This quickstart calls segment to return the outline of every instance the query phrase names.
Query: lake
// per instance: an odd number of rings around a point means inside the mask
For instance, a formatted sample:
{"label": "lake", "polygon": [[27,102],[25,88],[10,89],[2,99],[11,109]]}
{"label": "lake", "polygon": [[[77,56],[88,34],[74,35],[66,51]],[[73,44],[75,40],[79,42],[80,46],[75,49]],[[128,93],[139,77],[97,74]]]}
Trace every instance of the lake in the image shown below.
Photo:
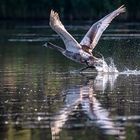
{"label": "lake", "polygon": [[[17,22],[5,21],[1,21],[0,25],[0,140],[94,140],[138,140],[140,136],[140,23],[118,23],[112,22],[111,26],[105,31],[94,51],[96,56],[98,51],[104,56],[107,63],[114,63],[120,73],[107,74],[103,74],[87,70],[81,74],[76,71],[84,66],[67,59],[58,52],[42,46],[47,40],[51,42],[64,47],[62,40],[59,37],[48,25],[48,21]],[[68,31],[69,31],[79,42],[92,24],[92,22],[76,22],[72,23],[64,22]]]}

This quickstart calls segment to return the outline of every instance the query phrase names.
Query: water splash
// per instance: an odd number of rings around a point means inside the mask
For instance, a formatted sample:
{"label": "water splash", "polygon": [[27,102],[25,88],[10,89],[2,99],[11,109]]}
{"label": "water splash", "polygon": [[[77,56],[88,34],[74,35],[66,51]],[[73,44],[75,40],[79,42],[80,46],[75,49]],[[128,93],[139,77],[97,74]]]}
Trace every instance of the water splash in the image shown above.
{"label": "water splash", "polygon": [[125,75],[129,75],[127,76],[132,75],[140,75],[140,70],[134,69],[136,70],[132,70],[128,69],[126,70],[125,70],[119,73],[120,74]]}
{"label": "water splash", "polygon": [[111,57],[110,62],[108,65],[104,59],[103,57],[102,59],[98,59],[95,66],[97,71],[100,73],[100,72],[107,73],[116,73],[120,72],[118,71],[116,65],[115,67],[114,61]]}
{"label": "water splash", "polygon": [[[103,64],[102,68],[99,69],[102,70],[103,73],[112,74],[118,74],[121,75],[119,74],[125,75],[129,75],[127,76],[132,75],[140,75],[140,70],[134,69],[136,70],[133,70],[127,69],[121,72],[119,71],[118,70],[115,64],[113,59],[111,58],[109,58],[109,62],[107,65],[107,63],[103,58],[102,62],[103,60]],[[98,72],[100,72],[99,70]]]}
{"label": "water splash", "polygon": [[111,57],[110,62],[110,64],[108,66],[108,72],[114,73],[118,73],[120,71],[118,71],[116,66],[115,65],[114,61]]}
{"label": "water splash", "polygon": [[128,75],[126,76],[133,75],[140,75],[140,70],[136,69],[132,70],[127,68],[125,70],[121,71],[119,71],[114,62],[113,58],[109,58],[105,59],[104,58],[102,54],[99,55],[103,58],[99,58],[96,62],[95,66],[98,74],[105,74],[109,75],[107,74],[111,75],[114,74],[118,76],[119,75]]}

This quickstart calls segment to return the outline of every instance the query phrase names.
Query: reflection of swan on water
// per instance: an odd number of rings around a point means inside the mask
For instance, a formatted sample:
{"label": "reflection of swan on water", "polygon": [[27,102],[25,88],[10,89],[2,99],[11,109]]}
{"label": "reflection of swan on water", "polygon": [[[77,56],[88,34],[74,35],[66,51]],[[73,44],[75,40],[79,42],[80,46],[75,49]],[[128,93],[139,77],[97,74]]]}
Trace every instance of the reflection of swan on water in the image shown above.
{"label": "reflection of swan on water", "polygon": [[65,45],[66,49],[64,49],[60,47],[49,42],[45,43],[44,46],[47,47],[52,48],[60,52],[65,56],[70,59],[76,62],[78,62],[87,66],[86,68],[82,69],[83,70],[87,69],[88,68],[96,68],[97,71],[104,72],[108,72],[109,70],[108,66],[104,60],[96,57],[92,55],[92,52],[95,47],[97,44],[102,34],[107,27],[108,27],[112,20],[120,14],[124,12],[125,12],[125,8],[122,4],[122,6],[112,12],[93,24],[80,43],[79,43],[69,34],[60,20],[58,13],[57,13],[52,10],[51,9],[50,18],[50,25],[53,30],[61,37]]}
{"label": "reflection of swan on water", "polygon": [[[119,139],[123,139],[124,137],[124,128],[119,127],[117,124],[115,124],[110,116],[110,114],[107,109],[103,108],[101,104],[96,97],[95,92],[96,90],[96,85],[97,87],[99,91],[99,84],[101,87],[100,91],[103,90],[105,90],[105,86],[103,89],[102,86],[102,82],[101,80],[98,80],[98,87],[97,85],[93,84],[96,82],[93,80],[88,80],[88,82],[86,84],[80,85],[75,86],[64,91],[66,95],[65,100],[64,106],[55,114],[51,123],[52,140],[54,140],[59,137],[59,134],[64,126],[64,125],[69,118],[69,115],[76,109],[77,109],[80,104],[80,106],[82,111],[85,115],[89,122],[87,120],[87,126],[88,126],[90,122],[90,126],[92,125],[96,125],[97,127],[101,129],[101,131],[105,134],[114,135],[119,137]],[[98,75],[95,80],[97,81]],[[99,81],[101,82],[100,84]]]}
{"label": "reflection of swan on water", "polygon": [[109,112],[105,109],[103,108],[101,104],[97,99],[93,93],[94,93],[93,86],[92,88],[93,84],[93,81],[89,81],[89,84],[85,86],[81,87],[81,91],[80,93],[82,100],[81,98],[81,102],[82,108],[89,119],[91,120],[95,123],[96,123],[99,128],[103,129],[104,133],[112,135],[118,135],[119,133],[119,129],[118,131],[114,123],[109,116]]}
{"label": "reflection of swan on water", "polygon": [[99,73],[96,77],[94,81],[94,87],[96,91],[100,91],[104,92],[105,88],[106,90],[107,85],[108,83],[111,91],[114,89],[114,84],[119,74],[118,73],[106,74],[108,73],[105,74]]}
{"label": "reflection of swan on water", "polygon": [[55,140],[58,135],[60,132],[63,126],[68,119],[68,117],[70,114],[77,106],[80,102],[80,95],[76,93],[74,93],[74,94],[70,92],[71,93],[66,95],[66,100],[64,105],[56,114],[53,118],[51,124],[52,140]]}

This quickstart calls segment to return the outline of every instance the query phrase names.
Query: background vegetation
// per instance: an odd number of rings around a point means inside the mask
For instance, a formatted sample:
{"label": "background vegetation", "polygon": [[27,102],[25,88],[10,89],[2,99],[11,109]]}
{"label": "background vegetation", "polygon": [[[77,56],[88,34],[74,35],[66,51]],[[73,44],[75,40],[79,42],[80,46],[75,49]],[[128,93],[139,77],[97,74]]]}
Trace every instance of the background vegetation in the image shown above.
{"label": "background vegetation", "polygon": [[123,4],[125,4],[127,8],[127,14],[124,16],[122,16],[123,20],[140,20],[140,0],[1,0],[0,3],[0,18],[3,19],[19,19],[23,18],[34,19],[48,19],[49,17],[50,9],[54,9],[58,11],[61,15],[63,18],[71,20],[76,19],[80,20],[98,18],[113,10],[119,6]]}

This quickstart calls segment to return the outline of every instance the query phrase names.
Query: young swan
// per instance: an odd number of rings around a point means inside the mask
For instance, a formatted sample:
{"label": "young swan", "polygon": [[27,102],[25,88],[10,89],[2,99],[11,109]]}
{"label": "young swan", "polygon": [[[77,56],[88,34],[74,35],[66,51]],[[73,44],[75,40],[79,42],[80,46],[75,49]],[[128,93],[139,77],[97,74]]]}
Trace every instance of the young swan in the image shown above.
{"label": "young swan", "polygon": [[60,47],[49,42],[45,43],[44,46],[47,47],[55,49],[61,52],[63,55],[72,60],[86,65],[88,67],[81,69],[84,70],[88,68],[94,68],[99,72],[107,72],[108,70],[108,66],[104,60],[96,57],[92,55],[92,52],[95,47],[97,44],[101,36],[104,31],[109,25],[112,20],[121,13],[125,12],[126,10],[123,4],[122,6],[117,9],[104,17],[100,20],[93,24],[80,43],[79,43],[69,34],[60,20],[59,17],[58,13],[51,10],[50,17],[50,25],[53,30],[61,37],[65,45],[66,49],[64,49]]}

